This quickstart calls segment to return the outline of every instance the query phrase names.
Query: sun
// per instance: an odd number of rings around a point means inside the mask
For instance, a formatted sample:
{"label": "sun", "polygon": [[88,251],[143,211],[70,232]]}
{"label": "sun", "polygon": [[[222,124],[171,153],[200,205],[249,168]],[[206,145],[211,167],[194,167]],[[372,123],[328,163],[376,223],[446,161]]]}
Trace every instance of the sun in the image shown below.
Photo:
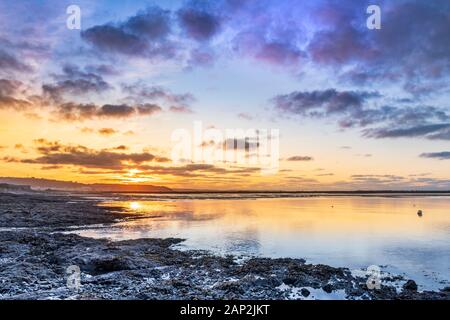
{"label": "sun", "polygon": [[137,202],[131,202],[129,205],[131,209],[136,210],[140,209],[141,205]]}

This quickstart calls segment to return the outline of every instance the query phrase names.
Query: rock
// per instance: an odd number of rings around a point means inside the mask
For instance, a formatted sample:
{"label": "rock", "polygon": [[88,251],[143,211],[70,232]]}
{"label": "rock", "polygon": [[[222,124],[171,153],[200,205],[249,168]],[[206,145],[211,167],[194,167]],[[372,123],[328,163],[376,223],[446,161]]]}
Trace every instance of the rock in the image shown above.
{"label": "rock", "polygon": [[308,289],[304,288],[302,288],[301,291],[301,295],[304,297],[308,297],[310,295],[310,291]]}
{"label": "rock", "polygon": [[403,290],[416,291],[417,291],[418,286],[417,286],[416,282],[412,280],[408,280],[403,286]]}
{"label": "rock", "polygon": [[418,210],[417,215],[420,217],[422,217],[423,213],[422,210]]}
{"label": "rock", "polygon": [[289,285],[294,285],[296,281],[296,279],[292,277],[288,277],[286,278],[285,278],[282,280],[284,284]]}
{"label": "rock", "polygon": [[98,273],[106,273],[123,270],[126,270],[130,269],[127,262],[122,259],[118,257],[114,257],[110,258],[103,258],[93,260],[92,263],[93,271],[94,271]]}
{"label": "rock", "polygon": [[327,293],[331,293],[333,290],[333,288],[331,284],[327,284],[321,288]]}

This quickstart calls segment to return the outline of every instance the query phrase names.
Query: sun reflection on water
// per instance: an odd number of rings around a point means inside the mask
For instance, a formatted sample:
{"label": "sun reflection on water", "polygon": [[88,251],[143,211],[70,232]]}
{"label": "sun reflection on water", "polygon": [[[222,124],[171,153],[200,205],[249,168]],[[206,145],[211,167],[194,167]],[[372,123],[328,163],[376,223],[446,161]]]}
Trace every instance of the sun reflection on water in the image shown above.
{"label": "sun reflection on water", "polygon": [[137,210],[141,208],[141,204],[138,202],[130,202],[129,206],[131,208],[129,209],[136,210]]}

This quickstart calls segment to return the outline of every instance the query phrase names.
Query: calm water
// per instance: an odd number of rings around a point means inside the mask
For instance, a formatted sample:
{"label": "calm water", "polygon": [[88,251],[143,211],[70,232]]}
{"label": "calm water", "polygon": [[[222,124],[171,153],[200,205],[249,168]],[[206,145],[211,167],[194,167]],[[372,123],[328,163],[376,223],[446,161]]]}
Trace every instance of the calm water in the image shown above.
{"label": "calm water", "polygon": [[[122,207],[124,211],[140,212],[145,218],[116,224],[112,227],[85,229],[76,233],[91,237],[106,237],[116,240],[150,237],[178,237],[188,239],[178,247],[189,249],[206,249],[222,254],[255,255],[273,257],[291,257],[304,258],[309,262],[364,269],[371,265],[383,266],[385,271],[406,275],[416,280],[422,288],[441,288],[450,284],[450,197],[377,197],[337,196],[290,198],[226,199],[174,199],[148,198],[144,196],[128,196],[118,201],[106,201],[104,205]],[[421,217],[416,213],[420,209],[424,211]]]}

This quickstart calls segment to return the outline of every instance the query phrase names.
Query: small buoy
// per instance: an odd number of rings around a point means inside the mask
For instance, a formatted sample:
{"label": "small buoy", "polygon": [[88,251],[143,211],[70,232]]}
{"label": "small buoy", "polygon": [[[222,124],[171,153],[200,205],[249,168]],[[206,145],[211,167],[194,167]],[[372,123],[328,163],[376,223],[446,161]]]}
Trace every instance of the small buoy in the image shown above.
{"label": "small buoy", "polygon": [[423,215],[422,210],[418,210],[417,215],[420,217]]}

